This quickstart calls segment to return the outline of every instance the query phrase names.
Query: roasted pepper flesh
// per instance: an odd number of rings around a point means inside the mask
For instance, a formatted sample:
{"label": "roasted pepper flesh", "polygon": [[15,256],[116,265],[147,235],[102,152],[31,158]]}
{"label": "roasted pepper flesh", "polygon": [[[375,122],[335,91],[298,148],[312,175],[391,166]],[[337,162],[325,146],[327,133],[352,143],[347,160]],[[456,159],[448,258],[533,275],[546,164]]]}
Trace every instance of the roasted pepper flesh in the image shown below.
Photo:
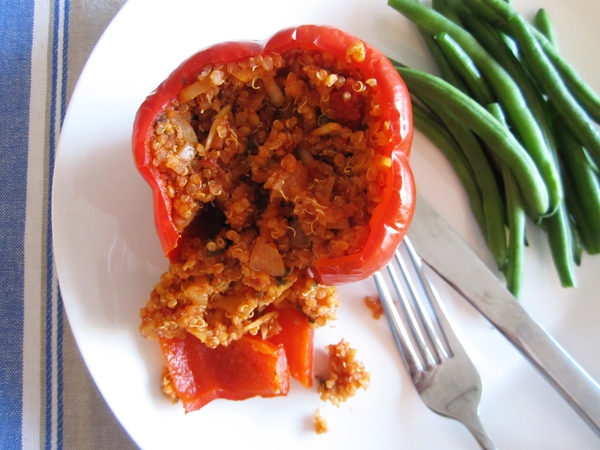
{"label": "roasted pepper flesh", "polygon": [[222,346],[215,349],[208,348],[192,335],[187,334],[183,339],[160,339],[160,345],[164,355],[171,380],[172,386],[183,405],[186,412],[191,412],[218,398],[233,400],[242,400],[256,396],[269,397],[286,395],[289,389],[289,372],[284,347],[253,337],[245,336],[226,347]]}

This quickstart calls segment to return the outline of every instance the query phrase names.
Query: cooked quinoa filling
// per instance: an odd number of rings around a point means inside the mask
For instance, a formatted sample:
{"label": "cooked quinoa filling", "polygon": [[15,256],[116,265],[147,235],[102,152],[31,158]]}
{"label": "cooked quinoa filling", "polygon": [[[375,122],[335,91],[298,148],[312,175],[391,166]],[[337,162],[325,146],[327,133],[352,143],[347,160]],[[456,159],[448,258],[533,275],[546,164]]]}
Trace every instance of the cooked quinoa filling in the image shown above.
{"label": "cooked quinoa filling", "polygon": [[185,86],[157,118],[150,141],[153,164],[165,182],[167,195],[172,199],[172,220],[182,236],[174,259],[154,289],[141,313],[143,334],[149,338],[182,336],[185,329],[210,346],[225,345],[248,332],[266,337],[278,332],[276,306],[290,304],[303,311],[317,327],[334,318],[338,301],[335,288],[321,285],[310,275],[316,259],[341,257],[362,251],[368,236],[370,216],[382,199],[390,159],[376,151],[391,140],[390,124],[381,119],[380,93],[375,79],[364,79],[350,61],[362,55],[353,50],[345,61],[326,53],[296,50],[277,55],[257,56],[241,62],[205,67],[193,82]]}
{"label": "cooked quinoa filling", "polygon": [[351,348],[348,342],[342,340],[337,344],[328,345],[327,348],[329,355],[329,362],[327,379],[321,378],[318,386],[318,390],[321,400],[330,402],[336,406],[354,396],[359,388],[366,390],[370,383],[370,374],[366,371],[362,362],[356,360],[356,349]]}

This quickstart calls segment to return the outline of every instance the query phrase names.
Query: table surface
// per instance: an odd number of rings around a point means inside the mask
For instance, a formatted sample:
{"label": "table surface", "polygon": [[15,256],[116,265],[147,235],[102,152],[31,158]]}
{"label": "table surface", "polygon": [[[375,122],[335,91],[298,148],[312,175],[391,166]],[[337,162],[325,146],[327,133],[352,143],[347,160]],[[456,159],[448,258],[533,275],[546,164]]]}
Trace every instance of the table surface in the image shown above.
{"label": "table surface", "polygon": [[62,308],[51,248],[50,207],[53,163],[61,125],[70,97],[84,65],[98,40],[125,0],[3,0],[0,5],[0,114],[6,126],[0,136],[0,252],[1,278],[5,293],[0,298],[0,431],[0,449],[134,449],[135,445],[113,416],[92,381],[78,351]]}

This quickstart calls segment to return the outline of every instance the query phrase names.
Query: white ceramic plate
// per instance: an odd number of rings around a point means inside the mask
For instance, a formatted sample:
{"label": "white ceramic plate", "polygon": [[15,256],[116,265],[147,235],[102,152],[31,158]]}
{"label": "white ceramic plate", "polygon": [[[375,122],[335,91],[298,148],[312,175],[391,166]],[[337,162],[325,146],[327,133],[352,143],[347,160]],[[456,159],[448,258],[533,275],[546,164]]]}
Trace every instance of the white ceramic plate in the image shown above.
{"label": "white ceramic plate", "polygon": [[[340,289],[343,302],[337,323],[317,332],[316,348],[347,338],[372,375],[371,387],[337,408],[320,401],[315,390],[307,390],[294,383],[288,398],[250,400],[242,402],[214,401],[199,411],[185,415],[180,405],[171,405],[158,391],[162,364],[157,344],[140,338],[138,312],[166,264],[154,232],[150,191],[133,166],[130,145],[132,121],[138,105],[180,61],[202,47],[223,40],[263,38],[291,24],[314,23],[334,25],[355,34],[415,68],[434,69],[414,26],[386,5],[385,0],[308,0],[289,2],[278,0],[221,0],[216,2],[185,0],[130,0],[107,29],[87,64],[70,103],[57,156],[53,204],[53,228],[59,280],[68,317],[80,349],[94,379],[113,412],[142,449],[207,448],[305,448],[434,449],[478,448],[466,430],[459,423],[432,414],[419,400],[398,355],[385,320],[374,321],[361,299],[376,290],[369,280]],[[505,340],[465,302],[437,280],[453,322],[482,375],[484,389],[481,418],[500,449],[593,449],[600,443],[586,425]],[[532,230],[527,258],[527,278],[522,303],[596,378],[600,380],[600,337],[599,258],[585,257],[577,289],[560,289],[542,232]],[[593,0],[515,0],[515,6],[530,15],[542,4],[554,19],[563,53],[600,92],[599,48],[590,44],[600,42],[600,2]],[[414,145],[412,162],[421,194],[428,199],[487,261],[491,261],[469,212],[462,189],[442,155],[418,134]],[[329,424],[329,434],[317,435],[313,430],[312,415],[319,408]]]}

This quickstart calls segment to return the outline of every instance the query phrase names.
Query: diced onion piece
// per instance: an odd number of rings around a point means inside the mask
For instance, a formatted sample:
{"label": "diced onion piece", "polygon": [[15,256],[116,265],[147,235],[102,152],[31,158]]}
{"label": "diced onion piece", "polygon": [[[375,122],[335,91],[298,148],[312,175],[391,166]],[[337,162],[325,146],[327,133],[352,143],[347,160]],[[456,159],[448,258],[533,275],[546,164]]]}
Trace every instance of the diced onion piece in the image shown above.
{"label": "diced onion piece", "polygon": [[206,307],[208,303],[209,296],[212,292],[209,290],[203,289],[199,286],[191,285],[184,290],[184,295],[189,299],[197,306],[202,306]]}
{"label": "diced onion piece", "polygon": [[267,313],[245,326],[242,330],[243,333],[250,331],[255,330],[255,332],[258,332],[261,325],[266,323],[273,319],[276,315],[277,313],[273,311],[274,312]]}
{"label": "diced onion piece", "polygon": [[340,132],[342,129],[342,125],[336,122],[329,122],[315,129],[311,132],[311,135],[316,136],[322,136],[336,133]]}
{"label": "diced onion piece", "polygon": [[297,152],[300,159],[305,166],[309,166],[314,160],[314,158],[309,149],[305,146],[301,145],[297,147]]}
{"label": "diced onion piece", "polygon": [[284,102],[285,97],[281,89],[272,76],[262,75],[261,78],[265,85],[265,88],[270,101],[273,106],[278,107],[282,106]]}
{"label": "diced onion piece", "polygon": [[197,136],[193,128],[188,121],[182,118],[182,117],[178,115],[171,118],[170,120],[172,124],[179,128],[181,131],[183,141],[184,141],[190,144],[197,144],[198,142]]}
{"label": "diced onion piece", "polygon": [[230,66],[228,70],[233,76],[243,83],[249,83],[263,72],[265,70],[258,66],[253,69],[252,67],[247,67],[241,68],[238,66],[236,67]]}
{"label": "diced onion piece", "polygon": [[207,91],[211,86],[211,82],[208,77],[197,81],[181,89],[178,95],[178,101],[181,103],[186,103],[191,100],[195,98],[199,95]]}
{"label": "diced onion piece", "polygon": [[275,244],[266,242],[263,238],[258,238],[255,243],[254,247],[251,254],[250,262],[250,266],[253,270],[258,271],[265,272],[273,276],[283,276],[285,273],[285,267],[283,259]]}
{"label": "diced onion piece", "polygon": [[232,106],[233,105],[229,104],[221,108],[217,114],[214,118],[205,143],[204,145],[206,150],[208,150],[217,132],[217,128],[222,124],[223,120],[231,110]]}
{"label": "diced onion piece", "polygon": [[177,155],[181,161],[188,162],[188,163],[192,161],[196,154],[196,149],[194,146],[190,145],[185,145],[179,150]]}

